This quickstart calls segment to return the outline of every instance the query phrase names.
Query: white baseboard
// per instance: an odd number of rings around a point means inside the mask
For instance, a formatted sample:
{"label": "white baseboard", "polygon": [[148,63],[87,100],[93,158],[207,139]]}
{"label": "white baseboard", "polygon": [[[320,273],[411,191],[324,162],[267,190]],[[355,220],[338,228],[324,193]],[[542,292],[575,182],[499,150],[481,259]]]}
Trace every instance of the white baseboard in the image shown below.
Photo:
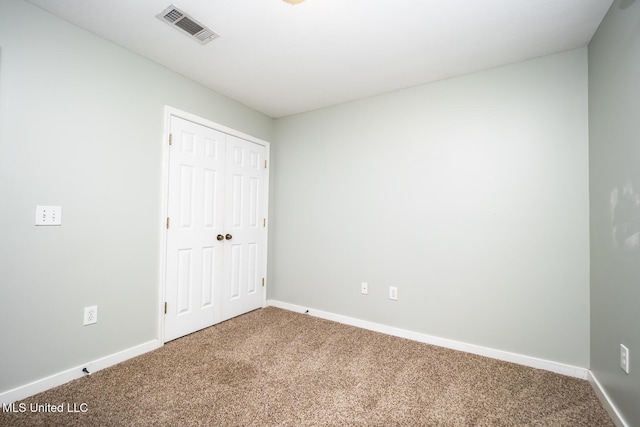
{"label": "white baseboard", "polygon": [[564,375],[587,380],[588,369],[537,358],[523,355],[442,338],[428,335],[345,316],[304,307],[275,300],[267,300],[267,306],[271,306],[301,313],[307,313],[312,316],[390,335],[447,348],[466,352],[521,365],[545,370]]}
{"label": "white baseboard", "polygon": [[85,375],[82,370],[85,368],[91,373],[93,373],[150,351],[157,349],[163,345],[161,341],[156,339],[116,353],[107,356],[46,377],[2,393],[0,393],[0,404],[9,404],[26,398],[81,377]]}
{"label": "white baseboard", "polygon": [[[442,338],[406,330],[346,316],[304,307],[275,300],[267,300],[265,305],[301,313],[307,313],[312,316],[390,335],[447,348],[457,350],[553,372],[590,381],[599,398],[618,427],[627,427],[621,416],[593,374],[587,369],[523,355]],[[161,340],[153,340],[142,344],[52,375],[2,393],[0,393],[0,404],[8,404],[17,401],[58,386],[83,376],[82,368],[86,368],[89,372],[93,373],[163,346]]]}
{"label": "white baseboard", "polygon": [[609,415],[614,423],[618,427],[629,427],[630,425],[626,421],[600,383],[597,379],[593,372],[589,371],[588,376],[588,380],[595,392],[602,405]]}

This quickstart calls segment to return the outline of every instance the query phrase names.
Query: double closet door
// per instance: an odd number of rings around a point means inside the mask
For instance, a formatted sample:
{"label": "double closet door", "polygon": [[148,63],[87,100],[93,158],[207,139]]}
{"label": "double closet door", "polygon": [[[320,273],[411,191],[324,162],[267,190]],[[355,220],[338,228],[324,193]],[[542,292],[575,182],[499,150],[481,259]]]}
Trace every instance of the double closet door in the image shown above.
{"label": "double closet door", "polygon": [[263,306],[266,265],[266,227],[268,176],[266,160],[268,147],[171,115],[170,121],[169,176],[166,246],[166,276],[164,342],[169,341]]}

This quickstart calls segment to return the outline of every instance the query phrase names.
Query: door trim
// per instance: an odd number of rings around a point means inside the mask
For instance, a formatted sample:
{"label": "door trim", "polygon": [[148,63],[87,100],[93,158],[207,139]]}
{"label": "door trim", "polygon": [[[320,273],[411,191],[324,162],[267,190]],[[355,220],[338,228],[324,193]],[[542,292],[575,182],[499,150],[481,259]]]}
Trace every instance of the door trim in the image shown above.
{"label": "door trim", "polygon": [[[164,312],[164,307],[166,288],[166,263],[167,235],[166,220],[168,208],[169,168],[169,138],[171,122],[171,117],[175,117],[195,123],[245,140],[266,147],[265,159],[269,168],[270,168],[270,143],[268,142],[212,121],[173,107],[165,105],[164,112],[164,126],[161,153],[161,203],[159,215],[160,237],[158,254],[159,260],[159,273],[157,325],[157,337],[159,342],[164,344],[165,319]],[[266,226],[265,257],[264,261],[265,283],[263,291],[262,306],[266,307],[266,297],[268,282],[268,269],[267,271],[269,224],[269,185],[270,169],[267,176],[265,208]]]}

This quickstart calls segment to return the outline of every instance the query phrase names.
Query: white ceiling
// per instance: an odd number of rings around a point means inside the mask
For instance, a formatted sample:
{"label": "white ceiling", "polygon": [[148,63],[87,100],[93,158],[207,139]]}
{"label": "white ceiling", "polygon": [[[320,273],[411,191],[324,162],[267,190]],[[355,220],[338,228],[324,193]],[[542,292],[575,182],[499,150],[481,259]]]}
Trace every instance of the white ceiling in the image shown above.
{"label": "white ceiling", "polygon": [[[540,56],[584,46],[588,43],[613,0],[307,0],[295,6],[273,0],[28,0],[42,8],[272,117],[280,117]],[[190,16],[220,34],[218,38],[203,46],[155,17],[172,3]]]}

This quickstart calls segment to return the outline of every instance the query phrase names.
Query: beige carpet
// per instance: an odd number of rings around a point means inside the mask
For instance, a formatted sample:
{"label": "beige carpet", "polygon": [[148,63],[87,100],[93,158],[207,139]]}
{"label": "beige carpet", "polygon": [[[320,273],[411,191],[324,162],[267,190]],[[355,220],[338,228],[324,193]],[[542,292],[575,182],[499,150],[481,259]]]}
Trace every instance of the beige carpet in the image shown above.
{"label": "beige carpet", "polygon": [[[389,336],[274,308],[258,310],[169,343],[162,348],[19,402],[25,404],[27,413],[0,413],[1,426],[193,426],[564,426],[614,426],[602,408],[588,382],[543,371]],[[30,413],[29,406],[37,403],[75,405],[85,413]]]}

